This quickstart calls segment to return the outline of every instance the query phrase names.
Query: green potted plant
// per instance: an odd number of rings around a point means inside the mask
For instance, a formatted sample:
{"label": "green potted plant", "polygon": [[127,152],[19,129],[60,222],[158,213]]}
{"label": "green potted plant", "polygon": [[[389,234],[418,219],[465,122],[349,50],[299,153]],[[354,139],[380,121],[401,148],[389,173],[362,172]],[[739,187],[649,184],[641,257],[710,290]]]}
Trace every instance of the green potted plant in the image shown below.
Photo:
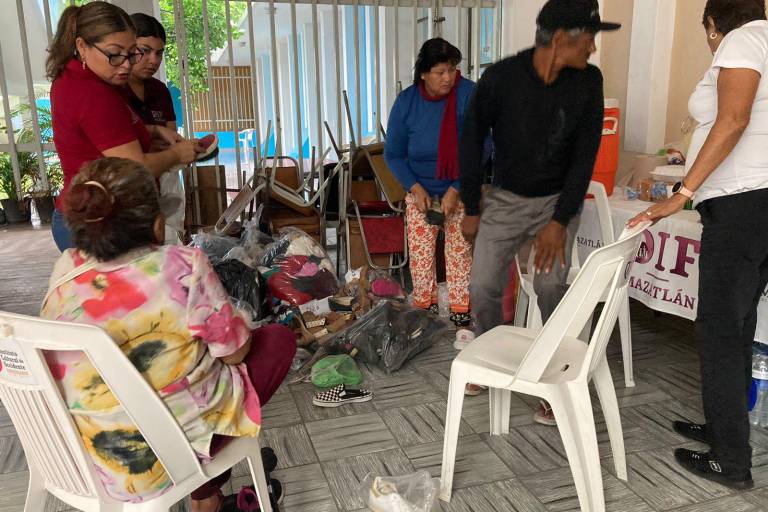
{"label": "green potted plant", "polygon": [[[10,154],[4,153],[0,155],[0,198],[0,203],[4,211],[6,219],[8,223],[19,223],[29,221],[29,209],[25,203],[20,200],[17,191],[12,168]],[[22,189],[30,183],[29,176],[22,171]]]}
{"label": "green potted plant", "polygon": [[[28,193],[33,203],[42,223],[51,223],[56,197],[63,187],[63,172],[57,154],[52,151],[43,150],[43,156],[46,173],[47,185],[40,177],[37,159],[37,153],[24,152],[19,154],[19,162],[23,174],[29,177],[29,183]],[[20,116],[24,119],[22,127],[16,133],[18,143],[32,143],[35,139],[31,117],[27,114],[32,110],[28,104],[23,104],[11,113],[15,116]],[[37,111],[38,121],[43,145],[52,141],[52,120],[50,108],[43,105],[37,105]]]}

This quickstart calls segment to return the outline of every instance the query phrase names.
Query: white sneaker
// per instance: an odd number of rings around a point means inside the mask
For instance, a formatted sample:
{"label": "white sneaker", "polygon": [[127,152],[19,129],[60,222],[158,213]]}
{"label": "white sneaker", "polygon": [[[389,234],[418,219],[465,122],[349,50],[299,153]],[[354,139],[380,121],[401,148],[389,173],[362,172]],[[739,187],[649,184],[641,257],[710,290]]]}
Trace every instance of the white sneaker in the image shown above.
{"label": "white sneaker", "polygon": [[453,344],[453,346],[455,349],[460,351],[464,349],[471,341],[475,339],[475,334],[471,330],[465,329],[459,329],[456,333],[456,338]]}

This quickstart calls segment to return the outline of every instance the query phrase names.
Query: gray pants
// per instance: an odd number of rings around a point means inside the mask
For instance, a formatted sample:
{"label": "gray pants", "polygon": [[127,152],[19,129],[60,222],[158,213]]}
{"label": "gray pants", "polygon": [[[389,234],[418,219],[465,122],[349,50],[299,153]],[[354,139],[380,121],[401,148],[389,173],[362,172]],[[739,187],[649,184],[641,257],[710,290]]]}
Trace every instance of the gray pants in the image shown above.
{"label": "gray pants", "polygon": [[[503,323],[502,301],[504,290],[508,283],[508,270],[516,255],[525,244],[535,238],[538,232],[552,219],[559,194],[542,197],[524,197],[493,186],[483,198],[483,207],[478,235],[475,244],[470,284],[471,306],[475,319],[477,335],[481,334]],[[560,266],[559,257],[555,260],[549,273],[536,274],[534,278],[534,289],[538,297],[538,304],[544,323],[549,318],[567,289],[566,281],[571,263],[572,250],[581,215],[577,215],[569,222],[565,249],[566,263],[565,268]]]}

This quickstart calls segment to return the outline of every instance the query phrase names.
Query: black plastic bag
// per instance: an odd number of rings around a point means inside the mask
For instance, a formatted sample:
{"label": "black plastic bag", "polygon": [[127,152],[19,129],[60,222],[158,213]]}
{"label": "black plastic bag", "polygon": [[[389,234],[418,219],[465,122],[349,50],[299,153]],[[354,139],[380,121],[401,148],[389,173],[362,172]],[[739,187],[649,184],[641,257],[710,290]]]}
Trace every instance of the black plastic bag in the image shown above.
{"label": "black plastic bag", "polygon": [[356,322],[326,342],[330,352],[347,352],[353,348],[358,348],[358,359],[367,363],[376,364],[388,373],[398,370],[406,361],[430,347],[439,339],[453,339],[455,328],[452,324],[425,310],[390,301],[382,301]]}

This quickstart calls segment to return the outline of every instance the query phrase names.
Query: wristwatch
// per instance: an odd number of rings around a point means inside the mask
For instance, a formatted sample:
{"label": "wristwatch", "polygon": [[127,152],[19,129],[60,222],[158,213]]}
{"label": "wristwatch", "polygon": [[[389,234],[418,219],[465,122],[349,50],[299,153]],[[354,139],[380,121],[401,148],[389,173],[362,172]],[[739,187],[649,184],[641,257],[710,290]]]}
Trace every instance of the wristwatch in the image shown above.
{"label": "wristwatch", "polygon": [[693,199],[694,195],[694,192],[684,186],[683,182],[679,181],[673,185],[672,192],[681,194],[689,199]]}

